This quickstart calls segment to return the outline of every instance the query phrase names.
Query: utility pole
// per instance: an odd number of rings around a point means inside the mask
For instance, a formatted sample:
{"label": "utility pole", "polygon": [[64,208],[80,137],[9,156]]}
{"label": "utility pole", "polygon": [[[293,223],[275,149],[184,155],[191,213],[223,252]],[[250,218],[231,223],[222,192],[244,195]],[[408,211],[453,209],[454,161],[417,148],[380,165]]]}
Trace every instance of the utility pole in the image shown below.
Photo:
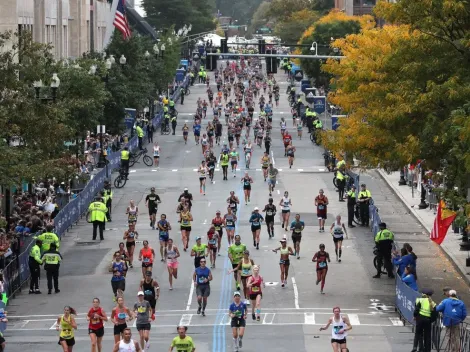
{"label": "utility pole", "polygon": [[90,0],[90,41],[90,52],[94,52],[94,4],[93,0]]}

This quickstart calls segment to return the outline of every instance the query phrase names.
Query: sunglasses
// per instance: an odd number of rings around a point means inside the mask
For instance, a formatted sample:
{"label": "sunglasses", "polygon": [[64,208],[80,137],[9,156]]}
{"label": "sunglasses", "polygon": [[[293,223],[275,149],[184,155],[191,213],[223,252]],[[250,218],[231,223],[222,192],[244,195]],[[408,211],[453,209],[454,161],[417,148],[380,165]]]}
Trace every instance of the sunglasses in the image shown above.
{"label": "sunglasses", "polygon": [[200,261],[200,263],[206,263],[206,261]]}

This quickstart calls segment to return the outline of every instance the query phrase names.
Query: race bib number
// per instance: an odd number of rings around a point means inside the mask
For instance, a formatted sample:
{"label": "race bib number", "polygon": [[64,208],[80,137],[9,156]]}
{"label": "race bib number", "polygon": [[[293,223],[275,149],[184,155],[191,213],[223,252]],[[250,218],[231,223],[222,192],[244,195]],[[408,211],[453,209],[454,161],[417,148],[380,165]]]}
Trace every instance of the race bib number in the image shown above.
{"label": "race bib number", "polygon": [[259,221],[253,221],[252,224],[254,226],[259,226],[260,222],[259,224]]}
{"label": "race bib number", "polygon": [[204,284],[206,279],[206,277],[199,277],[198,281],[200,284]]}
{"label": "race bib number", "polygon": [[215,230],[219,231],[221,228],[220,226],[215,226]]}
{"label": "race bib number", "polygon": [[265,213],[269,216],[273,216],[273,212],[271,211],[267,211],[267,213]]}
{"label": "race bib number", "polygon": [[259,292],[260,291],[260,287],[252,287],[252,292]]}
{"label": "race bib number", "polygon": [[250,271],[249,269],[245,268],[242,269],[242,274],[246,276],[247,275],[249,275]]}
{"label": "race bib number", "polygon": [[145,263],[150,263],[150,259],[148,258],[144,258],[143,261]]}
{"label": "race bib number", "polygon": [[183,220],[182,223],[184,225],[188,225],[189,223],[189,221],[187,220]]}
{"label": "race bib number", "polygon": [[318,205],[318,209],[320,210],[324,210],[325,208],[325,206],[323,205]]}
{"label": "race bib number", "polygon": [[325,262],[320,262],[319,265],[320,268],[325,268],[327,265],[327,263]]}
{"label": "race bib number", "polygon": [[122,320],[126,319],[126,313],[118,313],[118,319]]}
{"label": "race bib number", "polygon": [[67,339],[72,337],[72,331],[70,330],[62,330],[62,334],[61,334],[63,338]]}
{"label": "race bib number", "polygon": [[216,244],[216,240],[215,239],[211,239],[210,241],[209,239],[209,244],[211,245],[215,245]]}

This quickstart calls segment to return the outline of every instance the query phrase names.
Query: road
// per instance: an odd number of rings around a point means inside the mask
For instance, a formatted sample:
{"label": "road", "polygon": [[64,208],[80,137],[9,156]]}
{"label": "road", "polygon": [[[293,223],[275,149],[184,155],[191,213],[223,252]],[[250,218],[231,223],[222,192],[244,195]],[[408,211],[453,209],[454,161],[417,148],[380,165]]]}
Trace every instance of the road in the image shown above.
{"label": "road", "polygon": [[[274,109],[272,160],[280,172],[274,198],[277,204],[284,190],[288,190],[292,199],[292,214],[299,213],[306,226],[303,236],[301,259],[291,259],[290,275],[286,289],[280,286],[278,256],[270,250],[280,245],[278,241],[284,233],[277,217],[275,227],[275,239],[269,240],[264,226],[260,248],[256,250],[251,244],[251,235],[248,217],[255,206],[264,207],[268,199],[268,190],[258,163],[264,150],[255,147],[250,175],[254,180],[251,202],[247,205],[241,204],[237,229],[267,283],[262,302],[261,322],[253,322],[249,317],[243,351],[330,351],[331,330],[320,332],[319,327],[324,324],[332,314],[332,307],[339,306],[350,318],[353,328],[347,341],[351,351],[403,351],[408,347],[412,337],[410,330],[399,322],[392,306],[395,298],[393,281],[387,279],[375,280],[371,278],[372,248],[369,231],[359,228],[353,229],[344,243],[342,264],[335,262],[333,242],[328,232],[319,234],[314,199],[321,187],[330,199],[327,226],[331,224],[336,214],[341,214],[346,221],[345,203],[339,203],[331,181],[333,175],[325,171],[321,149],[312,145],[305,131],[303,140],[293,139],[297,149],[294,167],[289,170],[280,135],[279,122],[282,116],[287,118],[289,129],[293,132],[291,115],[285,94],[287,84],[285,74],[277,74],[281,87],[280,107]],[[218,209],[224,211],[229,191],[233,190],[243,200],[240,180],[244,168],[237,171],[237,177],[223,182],[221,171],[216,171],[215,183],[207,186],[207,195],[199,194],[196,169],[202,159],[200,146],[196,146],[191,134],[187,146],[183,141],[181,130],[183,120],[190,120],[198,97],[206,98],[204,86],[198,84],[193,87],[183,106],[179,106],[179,130],[175,136],[155,136],[161,146],[161,163],[159,169],[139,164],[131,170],[130,179],[124,188],[114,192],[113,222],[108,223],[103,243],[91,243],[91,226],[83,221],[71,230],[63,240],[64,260],[61,269],[59,294],[46,295],[44,275],[41,284],[43,295],[20,294],[9,306],[10,323],[6,335],[9,352],[48,351],[59,349],[54,323],[65,304],[74,307],[78,313],[75,352],[89,351],[90,347],[85,316],[94,297],[100,297],[104,310],[109,314],[113,306],[108,268],[112,253],[117,248],[127,224],[125,210],[131,199],[137,201],[141,214],[137,226],[140,240],[147,239],[158,254],[158,233],[150,229],[146,215],[145,198],[151,187],[155,187],[162,200],[158,214],[166,213],[174,229],[171,234],[178,246],[182,248],[175,213],[177,197],[186,186],[194,195],[191,246],[196,235],[201,235],[205,242],[208,225]],[[226,274],[230,266],[226,252],[227,246],[224,233],[223,251],[214,270],[206,318],[196,314],[197,305],[192,286],[193,261],[188,252],[181,252],[179,275],[170,292],[166,265],[157,261],[154,266],[154,275],[160,283],[161,291],[157,315],[151,331],[151,351],[166,351],[180,323],[189,326],[188,334],[193,337],[198,351],[232,351],[231,331],[227,313],[234,289],[233,277]],[[320,243],[324,243],[332,258],[325,289],[326,295],[321,295],[315,283],[315,267],[311,260]],[[128,305],[134,306],[141,269],[136,265],[128,272],[125,297]],[[104,351],[110,351],[113,345],[112,324],[108,322],[103,342]],[[139,338],[134,327],[133,338]],[[138,244],[136,252],[142,247]]]}

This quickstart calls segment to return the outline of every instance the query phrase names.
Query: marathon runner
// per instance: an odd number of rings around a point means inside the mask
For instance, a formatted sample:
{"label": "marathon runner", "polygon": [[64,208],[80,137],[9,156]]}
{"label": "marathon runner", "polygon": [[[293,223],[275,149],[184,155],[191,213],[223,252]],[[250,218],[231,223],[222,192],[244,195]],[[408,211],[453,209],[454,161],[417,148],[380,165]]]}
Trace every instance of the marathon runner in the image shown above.
{"label": "marathon runner", "polygon": [[315,253],[314,257],[312,258],[312,262],[316,262],[317,263],[316,270],[317,276],[316,285],[318,285],[321,281],[321,294],[324,294],[324,288],[326,277],[328,270],[328,262],[331,262],[329,254],[325,250],[325,245],[320,243],[319,247],[319,251]]}
{"label": "marathon runner", "polygon": [[291,247],[287,245],[287,240],[284,238],[280,240],[281,245],[282,246],[272,250],[276,253],[278,252],[276,251],[280,251],[280,262],[279,260],[281,275],[281,287],[283,287],[287,286],[287,280],[290,264],[289,254],[290,255],[294,255],[294,253]]}
{"label": "marathon runner", "polygon": [[250,297],[252,308],[252,319],[255,320],[260,321],[261,306],[260,304],[262,297],[262,288],[265,288],[265,284],[263,278],[259,274],[260,269],[258,265],[253,265],[253,274],[249,277],[247,282],[247,286],[250,291]]}
{"label": "marathon runner", "polygon": [[163,262],[165,261],[164,256],[164,249],[167,245],[167,244],[169,237],[169,232],[172,228],[170,224],[166,219],[166,214],[161,214],[161,218],[157,224],[159,232],[160,251],[161,257],[161,261]]}
{"label": "marathon runner", "polygon": [[165,257],[167,261],[167,267],[169,275],[169,289],[172,290],[173,288],[172,283],[173,285],[173,278],[177,280],[178,268],[178,259],[176,258],[180,257],[180,253],[177,247],[173,243],[173,239],[169,238],[167,243],[167,247],[165,247]]}
{"label": "marathon runner", "polygon": [[[238,266],[240,262],[243,257],[243,253],[247,250],[246,245],[241,243],[241,238],[239,234],[235,235],[234,243],[229,247],[228,251],[228,255],[230,260],[232,264],[232,269],[236,269]],[[234,270],[233,272],[237,290],[240,290],[240,282],[241,278],[240,271],[238,270]]]}
{"label": "marathon runner", "polygon": [[162,202],[161,201],[160,197],[155,192],[155,187],[151,187],[151,193],[146,196],[145,201],[149,211],[150,227],[155,230],[156,215],[158,210],[158,204]]}
{"label": "marathon runner", "polygon": [[233,301],[230,305],[229,310],[229,315],[231,318],[231,326],[232,330],[234,347],[234,351],[238,351],[243,346],[242,342],[244,334],[246,324],[246,320],[247,308],[245,303],[240,301],[240,292],[236,291],[233,296]]}

